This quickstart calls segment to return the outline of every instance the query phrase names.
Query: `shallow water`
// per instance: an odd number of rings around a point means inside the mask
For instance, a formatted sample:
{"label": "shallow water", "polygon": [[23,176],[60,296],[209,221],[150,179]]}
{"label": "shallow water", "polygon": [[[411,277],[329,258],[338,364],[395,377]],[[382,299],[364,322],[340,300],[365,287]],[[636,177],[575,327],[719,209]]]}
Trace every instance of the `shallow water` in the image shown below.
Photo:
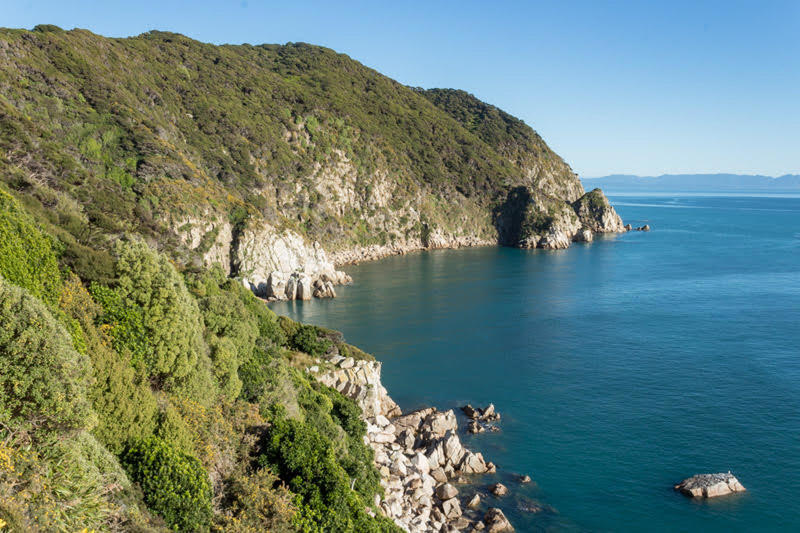
{"label": "shallow water", "polygon": [[[487,248],[411,254],[346,268],[355,280],[354,286],[339,288],[336,300],[273,304],[276,312],[343,331],[347,339],[382,360],[384,383],[404,410],[432,404],[443,408],[494,403],[503,416],[500,432],[462,438],[501,467],[497,477],[508,484],[513,494],[490,503],[501,506],[519,531],[562,530],[589,531],[703,531],[800,530],[800,266],[800,197],[624,195],[615,204],[626,223],[652,225],[652,233],[633,232],[556,252]],[[750,492],[707,502],[694,502],[671,491],[672,484],[691,474],[732,470]],[[528,472],[535,482],[526,486],[515,485],[510,475]],[[545,508],[536,514],[521,510],[533,500]],[[496,478],[484,476],[479,483],[484,486]]]}

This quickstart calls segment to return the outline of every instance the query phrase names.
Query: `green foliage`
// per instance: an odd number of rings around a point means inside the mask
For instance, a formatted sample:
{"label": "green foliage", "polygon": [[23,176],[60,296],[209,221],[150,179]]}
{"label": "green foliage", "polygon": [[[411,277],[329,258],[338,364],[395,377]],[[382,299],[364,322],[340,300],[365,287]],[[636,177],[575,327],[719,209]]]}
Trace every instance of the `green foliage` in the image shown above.
{"label": "green foliage", "polygon": [[93,432],[113,453],[120,453],[129,440],[151,435],[155,427],[156,400],[151,392],[143,369],[134,369],[129,356],[122,356],[113,348],[116,342],[108,333],[109,328],[119,333],[119,329],[109,325],[96,326],[95,322],[102,309],[92,298],[79,279],[73,276],[66,280],[60,299],[60,307],[78,326],[83,333],[86,345],[86,352],[91,358],[94,380],[89,391],[89,397],[98,416],[98,424]]}
{"label": "green foliage", "polygon": [[61,276],[50,238],[41,232],[31,218],[14,198],[4,190],[0,189],[0,274],[10,282],[26,289],[32,294],[49,304],[56,304],[61,283]]}
{"label": "green foliage", "polygon": [[385,232],[372,223],[352,224],[351,220],[372,219],[372,202],[357,203],[343,213],[325,206],[309,177],[319,163],[326,167],[347,161],[357,175],[356,191],[365,201],[375,189],[376,173],[393,176],[393,208],[378,208],[391,216],[391,209],[426,198],[417,208],[433,226],[464,233],[467,219],[472,233],[492,232],[488,210],[509,185],[526,181],[532,168],[559,180],[576,181],[570,170],[527,125],[464,92],[443,90],[422,91],[408,88],[332,50],[306,44],[212,46],[173,33],[153,32],[126,39],[107,39],[83,30],[62,31],[42,26],[35,31],[0,30],[8,58],[0,67],[0,83],[4,88],[0,112],[0,147],[9,157],[0,167],[0,179],[45,207],[41,215],[65,231],[59,237],[74,269],[86,279],[104,281],[105,268],[85,259],[86,249],[102,248],[101,234],[140,233],[159,241],[163,247],[179,248],[170,238],[173,215],[229,217],[236,235],[250,218],[280,222],[333,247],[371,243],[388,243],[412,228],[404,227]]}
{"label": "green foliage", "polygon": [[203,329],[201,316],[196,302],[188,292],[181,277],[165,257],[150,249],[143,241],[118,241],[116,248],[117,260],[116,268],[117,276],[115,289],[125,307],[141,309],[141,323],[143,327],[147,346],[144,356],[144,362],[150,376],[160,380],[173,382],[188,375],[197,366],[198,360],[205,352],[206,348],[202,338]]}
{"label": "green foliage", "polygon": [[152,437],[132,443],[122,456],[122,462],[132,480],[139,484],[144,494],[144,499],[150,509],[157,513],[175,530],[186,531],[208,531],[212,514],[211,499],[212,494],[208,475],[200,463],[195,457],[179,451],[163,440]]}
{"label": "green foliage", "polygon": [[52,429],[92,428],[96,420],[87,397],[87,391],[91,378],[91,367],[88,357],[77,352],[68,333],[41,302],[22,289],[11,285],[0,277],[0,376],[0,420],[15,427]]}
{"label": "green foliage", "polygon": [[315,356],[325,353],[330,347],[332,343],[327,339],[319,337],[320,328],[310,325],[305,325],[292,320],[287,317],[282,316],[278,318],[279,324],[287,340],[287,345],[291,348]]}
{"label": "green foliage", "polygon": [[264,531],[275,533],[281,533],[298,530],[292,525],[298,520],[296,506],[293,501],[293,495],[280,483],[280,479],[267,468],[260,468],[254,472],[234,477],[230,482],[228,512],[219,517],[216,525],[221,531],[241,533],[260,533]]}
{"label": "green foliage", "polygon": [[2,531],[105,531],[118,529],[122,523],[130,531],[155,531],[143,506],[139,506],[130,482],[115,457],[111,454],[86,431],[47,436],[41,442],[31,443],[24,434],[14,434],[0,428],[0,518],[9,526]]}
{"label": "green foliage", "polygon": [[264,445],[263,464],[272,466],[292,491],[300,496],[302,500],[301,513],[309,516],[321,531],[339,531],[370,530],[363,529],[370,521],[364,510],[364,504],[360,499],[349,487],[349,479],[343,468],[338,465],[331,442],[314,429],[297,421],[288,419],[281,419],[274,422]]}

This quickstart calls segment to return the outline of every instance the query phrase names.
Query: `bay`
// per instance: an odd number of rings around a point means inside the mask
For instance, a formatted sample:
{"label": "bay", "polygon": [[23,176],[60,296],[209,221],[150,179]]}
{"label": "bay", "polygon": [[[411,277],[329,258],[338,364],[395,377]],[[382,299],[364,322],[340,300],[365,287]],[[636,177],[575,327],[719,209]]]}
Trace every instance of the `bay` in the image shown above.
{"label": "bay", "polygon": [[[498,479],[509,485],[512,495],[487,502],[502,508],[519,531],[739,531],[800,529],[800,509],[795,496],[800,490],[800,197],[729,195],[616,195],[610,198],[627,224],[650,224],[654,231],[613,236],[560,251],[522,250],[495,247],[415,253],[344,268],[355,279],[353,286],[337,288],[338,299],[271,304],[275,312],[342,331],[348,341],[375,355],[383,364],[383,382],[404,411],[431,404],[443,408],[494,403],[502,416],[502,432],[463,437],[463,441],[499,465],[498,476],[479,478],[476,490]],[[732,470],[749,490],[745,494],[697,503],[673,492],[672,484],[691,474]],[[524,486],[513,483],[513,473],[529,473],[535,482]],[[534,502],[542,508],[538,513],[528,512]]]}

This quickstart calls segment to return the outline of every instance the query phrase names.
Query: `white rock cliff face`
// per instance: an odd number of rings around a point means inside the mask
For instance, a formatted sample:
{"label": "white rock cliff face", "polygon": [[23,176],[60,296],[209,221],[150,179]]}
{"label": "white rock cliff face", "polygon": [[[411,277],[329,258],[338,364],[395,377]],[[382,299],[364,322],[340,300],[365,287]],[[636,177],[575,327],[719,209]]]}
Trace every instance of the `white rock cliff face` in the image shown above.
{"label": "white rock cliff face", "polygon": [[349,276],[343,272],[337,271],[318,242],[307,243],[302,236],[290,230],[279,231],[264,221],[244,230],[240,236],[235,249],[233,262],[244,285],[250,288],[258,296],[269,299],[295,299],[308,300],[314,297],[335,297],[334,285],[351,282]]}

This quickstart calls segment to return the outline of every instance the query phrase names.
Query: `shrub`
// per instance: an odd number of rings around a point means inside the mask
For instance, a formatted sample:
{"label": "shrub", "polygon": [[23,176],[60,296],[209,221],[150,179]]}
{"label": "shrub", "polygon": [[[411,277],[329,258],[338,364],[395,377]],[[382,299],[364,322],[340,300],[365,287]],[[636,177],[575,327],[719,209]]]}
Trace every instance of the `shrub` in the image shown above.
{"label": "shrub", "polygon": [[96,327],[95,321],[102,308],[93,301],[91,296],[77,277],[73,276],[65,281],[60,300],[60,308],[76,323],[83,333],[86,345],[86,352],[91,359],[95,379],[89,391],[89,397],[98,416],[98,424],[93,433],[114,453],[121,453],[124,446],[130,439],[148,437],[154,430],[157,407],[155,399],[146,380],[143,369],[134,369],[128,356],[122,357],[111,347],[114,343],[102,327]]}
{"label": "shrub", "polygon": [[259,533],[265,531],[280,533],[298,530],[293,525],[297,511],[293,499],[293,495],[281,484],[279,479],[267,468],[262,468],[250,474],[235,476],[230,482],[228,497],[230,501],[227,512],[219,517],[217,525],[220,530],[241,533]]}
{"label": "shrub", "polygon": [[144,356],[149,375],[164,380],[174,380],[186,376],[196,365],[199,354],[205,350],[202,338],[202,322],[197,304],[188,292],[181,277],[165,257],[152,250],[141,240],[118,241],[115,249],[117,256],[117,292],[125,305],[141,308],[143,325],[148,349]]}
{"label": "shrub", "polygon": [[33,295],[52,305],[57,302],[61,283],[61,278],[50,238],[41,232],[31,218],[10,194],[0,188],[0,274],[12,283],[26,289]]}
{"label": "shrub", "polygon": [[211,500],[212,493],[208,476],[201,464],[195,457],[179,451],[161,439],[152,437],[134,442],[125,452],[121,459],[131,479],[141,487],[146,505],[162,517],[172,529],[183,531],[203,531],[208,530],[212,513]]}
{"label": "shrub", "polygon": [[316,327],[311,325],[305,325],[301,324],[290,338],[290,346],[295,349],[316,357],[326,352],[330,347],[331,343],[329,340],[320,338]]}
{"label": "shrub", "polygon": [[91,367],[88,357],[77,352],[68,333],[62,325],[56,321],[44,305],[25,290],[11,285],[0,277],[0,387],[0,420],[9,421],[16,426],[56,429],[91,428],[95,422],[95,416],[87,398],[87,391],[91,377]]}

